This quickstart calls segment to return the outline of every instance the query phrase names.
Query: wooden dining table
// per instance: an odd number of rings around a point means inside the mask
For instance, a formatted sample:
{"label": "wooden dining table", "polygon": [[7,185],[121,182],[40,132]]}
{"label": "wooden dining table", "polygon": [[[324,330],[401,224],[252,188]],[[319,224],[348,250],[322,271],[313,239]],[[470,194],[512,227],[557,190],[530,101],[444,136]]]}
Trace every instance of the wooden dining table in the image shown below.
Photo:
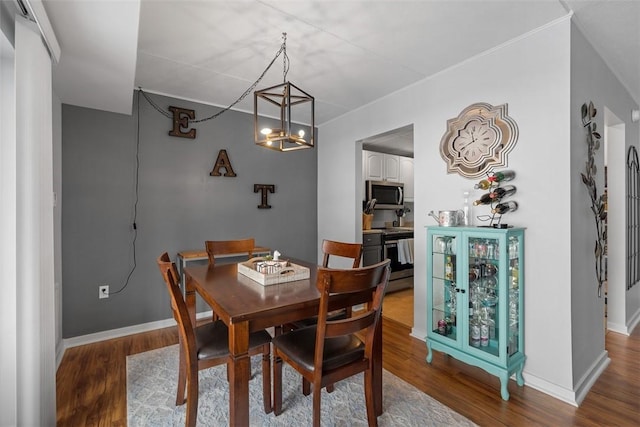
{"label": "wooden dining table", "polygon": [[[185,297],[191,320],[195,325],[196,313],[196,291],[229,328],[229,359],[228,368],[229,390],[229,425],[234,426],[249,426],[249,400],[250,360],[248,353],[250,332],[256,331],[298,321],[318,314],[320,294],[316,287],[316,279],[317,265],[292,258],[291,262],[309,268],[311,276],[307,279],[264,286],[237,271],[237,264],[187,266],[184,271],[186,279]],[[377,416],[382,413],[382,320],[378,324],[374,348],[374,399]]]}

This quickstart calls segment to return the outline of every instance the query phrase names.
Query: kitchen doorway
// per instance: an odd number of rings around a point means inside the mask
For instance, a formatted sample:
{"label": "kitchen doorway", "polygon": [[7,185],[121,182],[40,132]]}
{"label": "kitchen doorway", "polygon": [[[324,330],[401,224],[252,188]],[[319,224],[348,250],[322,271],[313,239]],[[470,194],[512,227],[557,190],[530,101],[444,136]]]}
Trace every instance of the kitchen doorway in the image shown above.
{"label": "kitchen doorway", "polygon": [[[378,134],[361,140],[362,150],[362,177],[359,185],[363,205],[366,201],[365,185],[367,180],[377,180],[403,183],[405,197],[403,210],[385,209],[374,209],[372,225],[374,229],[385,229],[388,234],[390,228],[399,227],[412,230],[413,224],[414,183],[413,174],[413,156],[414,150],[413,123],[406,126]],[[414,300],[413,296],[414,278],[412,273],[411,276],[398,278],[390,282],[384,302],[383,317],[407,327],[410,334],[414,321]],[[385,158],[376,164],[379,157],[378,152]],[[380,251],[380,258],[384,257],[384,246]],[[393,168],[397,163],[398,169]]]}
{"label": "kitchen doorway", "polygon": [[395,292],[389,293],[385,296],[384,302],[383,317],[405,326],[411,330],[414,324],[414,305],[413,278],[399,279],[402,280],[411,280],[411,286]]}

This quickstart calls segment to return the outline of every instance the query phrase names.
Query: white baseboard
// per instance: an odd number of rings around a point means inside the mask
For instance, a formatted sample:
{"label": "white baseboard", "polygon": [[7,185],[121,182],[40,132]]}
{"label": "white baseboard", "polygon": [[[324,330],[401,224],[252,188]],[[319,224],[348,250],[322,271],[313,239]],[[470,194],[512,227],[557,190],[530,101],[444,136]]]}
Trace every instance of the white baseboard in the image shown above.
{"label": "white baseboard", "polygon": [[415,338],[421,341],[426,343],[426,334],[427,336],[426,330],[424,330],[413,327],[410,335]]}
{"label": "white baseboard", "polygon": [[[80,336],[62,340],[62,345],[59,345],[56,352],[56,362],[58,368],[66,349],[78,346],[140,333],[175,326],[177,322],[172,318],[168,319],[157,321],[116,329]],[[209,311],[197,313],[196,319],[211,317],[213,313],[210,309]]]}
{"label": "white baseboard", "polygon": [[575,387],[576,401],[578,406],[580,405],[593,385],[604,371],[611,361],[606,350],[604,349],[599,358],[592,364],[590,368],[580,379]]}
{"label": "white baseboard", "polygon": [[627,330],[627,335],[630,335],[633,331],[640,323],[640,306],[638,309],[631,318],[628,325]]}
{"label": "white baseboard", "polygon": [[523,377],[525,381],[525,386],[530,387],[557,399],[577,407],[578,405],[576,401],[575,393],[574,391],[559,386],[546,380],[531,374],[523,372]]}
{"label": "white baseboard", "polygon": [[526,385],[553,397],[577,407],[581,404],[593,385],[604,371],[611,361],[608,357],[608,352],[604,351],[599,358],[593,363],[591,367],[579,381],[574,390],[569,390],[531,374],[524,372],[523,375]]}
{"label": "white baseboard", "polygon": [[606,326],[608,331],[610,331],[626,335],[629,335],[627,331],[627,329],[625,325],[608,321]]}
{"label": "white baseboard", "polygon": [[65,349],[64,345],[63,340],[61,340],[57,343],[56,348],[56,372],[59,367],[63,357]]}
{"label": "white baseboard", "polygon": [[633,331],[640,323],[640,308],[633,314],[628,324],[623,324],[611,322],[607,322],[607,330],[629,336]]}

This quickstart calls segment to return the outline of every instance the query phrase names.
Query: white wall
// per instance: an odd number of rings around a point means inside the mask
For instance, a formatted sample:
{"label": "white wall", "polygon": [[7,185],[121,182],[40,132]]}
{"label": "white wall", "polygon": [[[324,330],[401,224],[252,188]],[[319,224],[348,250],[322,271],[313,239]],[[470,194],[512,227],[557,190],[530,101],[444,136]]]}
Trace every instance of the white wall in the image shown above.
{"label": "white wall", "polygon": [[628,231],[626,224],[626,163],[625,124],[617,117],[607,109],[605,109],[604,145],[601,149],[606,150],[609,156],[608,165],[608,203],[607,226],[608,258],[607,329],[623,333],[627,332],[625,298],[627,293],[626,282],[627,261],[626,256],[626,235]]}
{"label": "white wall", "polygon": [[53,217],[52,196],[53,192],[52,137],[52,100],[51,61],[35,24],[17,16],[15,25],[16,117],[16,196],[16,254],[17,268],[16,281],[8,286],[16,286],[17,316],[16,370],[18,387],[16,392],[18,425],[56,425],[54,281],[53,240]]}
{"label": "white wall", "polygon": [[527,227],[525,251],[525,350],[527,357],[524,376],[527,384],[567,401],[573,401],[571,330],[571,287],[570,182],[572,178],[567,166],[570,154],[569,100],[570,94],[570,21],[566,18],[495,49],[333,121],[320,128],[318,180],[319,186],[318,239],[328,237],[350,239],[359,234],[361,208],[355,185],[360,159],[355,141],[412,123],[414,128],[415,194],[415,227],[414,336],[424,339],[426,332],[426,261],[425,226],[434,224],[427,211],[462,207],[462,191],[473,187],[474,181],[446,173],[446,166],[439,154],[439,142],[446,129],[446,122],[472,103],[485,102],[495,105],[508,104],[509,114],[518,124],[520,135],[516,146],[509,156],[508,166],[518,171],[514,184],[518,189],[515,199],[520,203],[520,209],[507,218],[510,224]]}
{"label": "white wall", "polygon": [[64,351],[62,328],[62,234],[61,226],[62,218],[62,105],[60,100],[55,94],[52,98],[53,140],[53,189],[55,196],[53,213],[54,225],[54,281],[55,303],[55,335],[56,357],[56,367],[61,361]]}
{"label": "white wall", "polygon": [[[595,119],[599,131],[604,135],[606,110],[623,122],[625,144],[624,153],[632,144],[637,146],[640,139],[640,125],[631,121],[631,111],[638,108],[637,104],[577,27],[572,26],[571,37],[571,124],[572,128],[571,143],[572,148],[570,168],[571,172],[572,246],[572,304],[574,308],[572,314],[573,380],[578,402],[582,399],[597,376],[606,366],[607,353],[604,347],[604,320],[599,314],[604,312],[604,298],[598,298],[594,267],[595,227],[588,194],[579,176],[584,169],[587,156],[586,134],[581,121],[580,107],[592,100],[598,112]],[[615,322],[621,322],[629,332],[640,320],[640,284],[627,291],[613,289],[616,306],[626,306],[626,312]],[[602,194],[604,183],[604,147],[596,152],[598,194]],[[626,249],[609,247],[610,256],[617,257]],[[618,217],[614,213],[622,207],[617,206],[614,196],[613,204],[609,204],[614,220]],[[609,157],[608,162],[619,165],[623,159]],[[619,302],[620,292],[624,292],[625,305]],[[618,238],[614,231],[612,244]],[[620,226],[619,222],[610,224],[615,227]],[[614,152],[622,155],[622,149]]]}
{"label": "white wall", "polygon": [[2,298],[0,298],[0,334],[2,341],[0,348],[0,426],[11,426],[17,424],[17,377],[16,373],[17,357],[16,348],[17,344],[16,285],[16,142],[15,115],[15,53],[12,43],[4,34],[10,34],[13,41],[13,22],[8,29],[5,25],[7,12],[4,2],[0,2],[0,25],[2,29],[0,33],[0,198],[2,205],[0,212],[0,271],[2,271]]}

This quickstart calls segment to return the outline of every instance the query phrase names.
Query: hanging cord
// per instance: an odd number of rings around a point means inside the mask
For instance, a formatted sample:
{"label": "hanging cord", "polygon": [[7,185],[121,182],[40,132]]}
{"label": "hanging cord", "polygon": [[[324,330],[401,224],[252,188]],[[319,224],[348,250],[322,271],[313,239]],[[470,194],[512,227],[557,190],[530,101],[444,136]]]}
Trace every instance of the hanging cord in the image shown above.
{"label": "hanging cord", "polygon": [[283,41],[280,51],[277,56],[273,59],[275,60],[280,53],[281,51],[283,54],[283,82],[287,82],[287,76],[289,69],[290,62],[286,51],[286,41],[287,33],[282,33]]}
{"label": "hanging cord", "polygon": [[[239,98],[227,107],[211,116],[205,118],[194,120],[187,119],[189,123],[198,123],[214,119],[221,115],[235,106],[250,94],[260,82],[272,66],[278,57],[284,52],[283,62],[284,62],[284,80],[286,83],[286,78],[289,68],[289,59],[286,50],[286,33],[283,33],[283,41],[278,52],[258,78]],[[143,91],[142,87],[138,87],[139,91],[147,101],[153,108],[166,117],[172,119],[173,117],[173,113],[163,109],[151,100],[147,93]]]}
{"label": "hanging cord", "polygon": [[138,92],[137,99],[137,108],[136,131],[136,153],[135,157],[136,161],[135,168],[134,204],[133,209],[133,233],[134,233],[132,242],[133,258],[133,265],[129,273],[123,286],[118,290],[114,292],[109,292],[109,296],[122,292],[128,285],[131,277],[137,266],[136,250],[137,230],[137,206],[139,198],[138,194],[139,192],[139,169],[140,163],[139,159],[140,135],[140,92]]}
{"label": "hanging cord", "polygon": [[[163,115],[168,118],[173,118],[173,114],[161,108],[139,87],[137,98],[136,142],[136,157],[135,180],[135,192],[133,212],[133,230],[134,234],[132,242],[133,260],[133,265],[128,275],[124,284],[119,290],[109,293],[109,295],[120,293],[128,286],[131,277],[137,266],[136,250],[137,230],[137,206],[139,198],[139,169],[140,163],[139,159],[140,137],[140,95],[142,95],[152,107]],[[211,116],[197,120],[189,120],[190,123],[198,123],[214,119],[230,109],[240,102],[250,93],[254,90],[281,54],[283,54],[283,68],[284,66],[283,76],[285,83],[289,67],[289,59],[286,50],[286,33],[283,33],[283,42],[275,56],[266,68],[252,85],[234,102],[226,108]]]}

